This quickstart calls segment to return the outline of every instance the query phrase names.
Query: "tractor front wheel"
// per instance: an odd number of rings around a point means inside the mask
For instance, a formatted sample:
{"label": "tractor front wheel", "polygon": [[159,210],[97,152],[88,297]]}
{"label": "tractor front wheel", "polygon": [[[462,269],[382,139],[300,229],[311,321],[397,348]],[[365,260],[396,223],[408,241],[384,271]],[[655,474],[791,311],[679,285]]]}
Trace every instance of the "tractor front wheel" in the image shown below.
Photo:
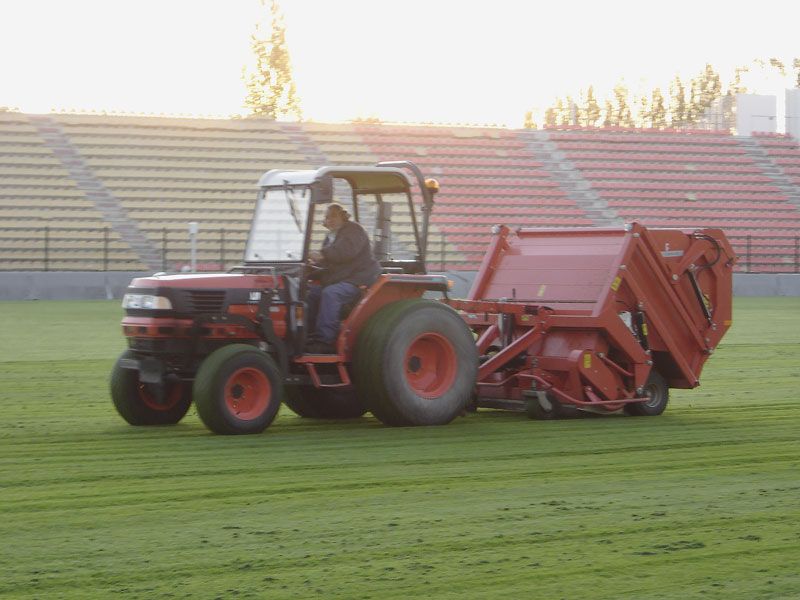
{"label": "tractor front wheel", "polygon": [[135,359],[135,354],[130,350],[126,350],[119,357],[112,370],[110,382],[111,396],[117,412],[131,425],[170,425],[178,423],[186,414],[192,401],[191,382],[169,381],[161,384],[160,388],[154,384],[139,382],[139,370],[121,367],[123,361]]}
{"label": "tractor front wheel", "polygon": [[634,416],[656,416],[662,414],[666,408],[669,400],[669,389],[665,379],[658,373],[652,369],[644,387],[644,394],[647,399],[642,402],[635,402],[626,404],[624,408],[625,412]]}
{"label": "tractor front wheel", "polygon": [[218,434],[245,434],[260,433],[269,426],[277,414],[283,392],[283,379],[279,369],[270,356],[252,346],[244,344],[234,344],[216,350],[201,363],[194,384],[194,399],[198,414],[208,429]]}
{"label": "tractor front wheel", "polygon": [[446,305],[430,300],[414,298],[399,301],[386,306],[374,314],[359,334],[353,358],[354,379],[367,408],[385,424],[396,426],[445,424],[465,412],[474,391],[478,367],[478,356],[471,331],[457,313]]}

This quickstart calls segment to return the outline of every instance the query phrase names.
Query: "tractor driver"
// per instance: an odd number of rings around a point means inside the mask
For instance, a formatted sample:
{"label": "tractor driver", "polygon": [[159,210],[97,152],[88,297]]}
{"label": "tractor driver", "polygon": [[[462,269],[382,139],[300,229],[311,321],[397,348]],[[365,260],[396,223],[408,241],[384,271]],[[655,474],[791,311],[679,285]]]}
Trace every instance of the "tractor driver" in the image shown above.
{"label": "tractor driver", "polygon": [[307,329],[310,333],[306,349],[307,353],[324,354],[336,352],[335,342],[339,332],[339,313],[343,305],[359,297],[361,293],[359,286],[371,286],[378,278],[381,268],[373,254],[369,237],[361,225],[349,219],[350,215],[340,203],[330,203],[327,208],[323,223],[329,231],[320,251],[310,251],[309,258],[312,264],[323,268],[312,275],[312,279],[318,279],[322,285],[310,287],[307,297]]}

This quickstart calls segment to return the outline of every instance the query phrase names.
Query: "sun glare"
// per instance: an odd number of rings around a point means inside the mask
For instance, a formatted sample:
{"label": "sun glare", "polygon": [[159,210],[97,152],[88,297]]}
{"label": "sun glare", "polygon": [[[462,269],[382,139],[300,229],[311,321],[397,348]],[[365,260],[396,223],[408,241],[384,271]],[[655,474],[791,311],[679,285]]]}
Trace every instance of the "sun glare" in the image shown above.
{"label": "sun glare", "polygon": [[[756,58],[777,57],[791,65],[792,56],[800,53],[793,43],[800,7],[768,1],[744,15],[722,2],[691,3],[683,1],[644,18],[640,2],[616,1],[607,6],[578,2],[566,9],[540,3],[410,0],[397,7],[361,0],[319,1],[281,0],[294,74],[305,118],[321,121],[339,121],[361,117],[400,121],[480,123],[520,126],[526,110],[543,110],[557,96],[577,96],[591,84],[602,98],[623,76],[630,89],[660,86],[666,96],[670,80],[678,73],[685,79],[696,75],[708,61],[729,81],[734,67]],[[241,78],[242,68],[250,59],[249,37],[256,22],[270,11],[256,0],[200,1],[8,0],[3,3],[6,18],[0,21],[0,105],[35,113],[76,109],[154,113],[229,115],[242,113],[245,90]],[[762,93],[778,93],[790,81],[771,78]],[[782,18],[773,18],[778,6]]]}

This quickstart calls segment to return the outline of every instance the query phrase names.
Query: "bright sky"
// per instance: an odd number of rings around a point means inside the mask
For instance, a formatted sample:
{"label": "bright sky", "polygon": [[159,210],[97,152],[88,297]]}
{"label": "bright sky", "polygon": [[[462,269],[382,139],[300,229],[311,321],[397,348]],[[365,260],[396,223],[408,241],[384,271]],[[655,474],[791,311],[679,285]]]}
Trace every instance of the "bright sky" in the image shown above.
{"label": "bright sky", "polygon": [[[708,60],[729,81],[733,67],[757,58],[777,57],[790,67],[792,58],[800,56],[800,2],[790,0],[739,2],[708,0],[672,0],[662,3],[621,0],[592,1],[484,0],[281,0],[294,74],[305,118],[323,122],[375,116],[386,120],[521,125],[526,110],[547,107],[556,95],[576,94],[590,83],[609,91],[621,76],[634,92],[644,77],[648,88],[660,84],[665,94],[676,71],[685,79],[697,74]],[[0,104],[35,113],[71,109],[224,115],[240,114],[245,93],[241,78],[242,67],[250,58],[249,37],[259,16],[269,12],[255,0],[0,0]],[[771,81],[774,88],[761,93],[778,93],[784,82]]]}

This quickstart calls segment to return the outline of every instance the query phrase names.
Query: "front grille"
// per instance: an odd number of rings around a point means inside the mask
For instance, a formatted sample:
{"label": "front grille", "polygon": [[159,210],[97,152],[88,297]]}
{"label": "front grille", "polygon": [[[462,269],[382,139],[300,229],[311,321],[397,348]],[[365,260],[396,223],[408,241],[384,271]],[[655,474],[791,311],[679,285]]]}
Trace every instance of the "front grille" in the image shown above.
{"label": "front grille", "polygon": [[189,310],[193,313],[219,313],[223,311],[225,304],[225,298],[226,294],[225,290],[189,290],[188,301]]}

